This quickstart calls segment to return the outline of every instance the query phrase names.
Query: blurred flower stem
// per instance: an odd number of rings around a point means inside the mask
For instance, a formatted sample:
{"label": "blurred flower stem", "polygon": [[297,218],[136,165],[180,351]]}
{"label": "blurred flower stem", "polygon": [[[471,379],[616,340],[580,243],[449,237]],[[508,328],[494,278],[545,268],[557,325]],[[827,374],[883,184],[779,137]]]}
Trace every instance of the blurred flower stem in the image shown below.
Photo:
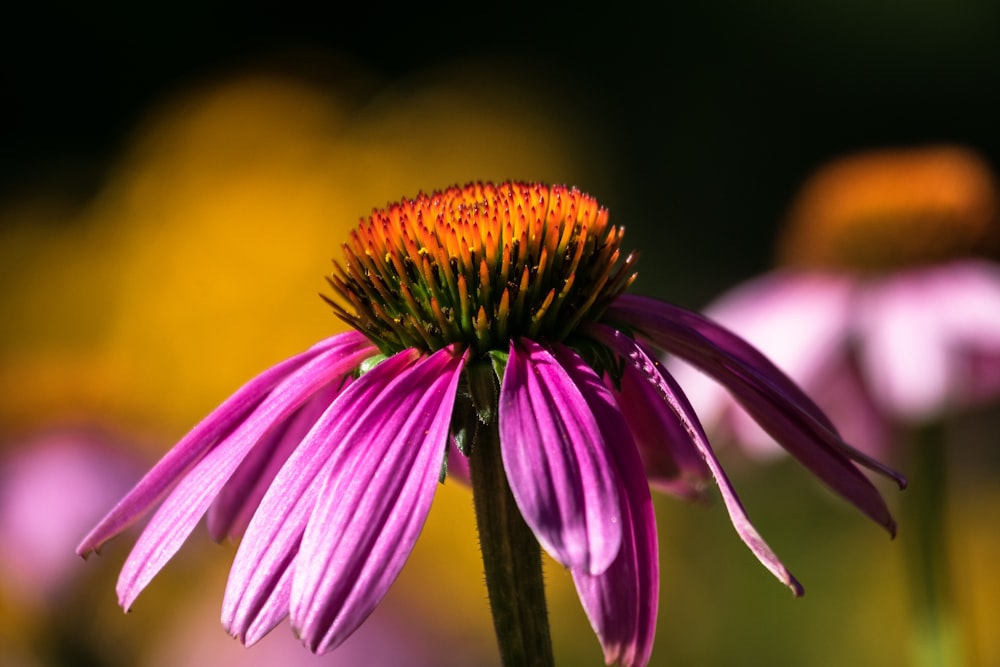
{"label": "blurred flower stem", "polygon": [[939,421],[921,427],[911,432],[912,446],[908,448],[913,482],[908,498],[910,513],[905,551],[912,598],[912,653],[917,667],[951,667],[964,664],[952,600],[948,551],[947,506],[947,474],[945,428]]}
{"label": "blurred flower stem", "polygon": [[[470,456],[470,473],[477,525],[492,616],[502,663],[507,667],[519,666],[552,667],[554,662],[546,604],[540,547],[517,507],[508,483],[501,456],[499,426],[495,408],[497,388],[494,383],[494,391],[485,390],[483,400],[494,410],[478,411],[484,420],[471,415],[467,422],[473,435]],[[489,377],[479,383],[492,369],[470,365],[469,372],[472,388],[472,403],[481,405],[476,388],[497,382]]]}

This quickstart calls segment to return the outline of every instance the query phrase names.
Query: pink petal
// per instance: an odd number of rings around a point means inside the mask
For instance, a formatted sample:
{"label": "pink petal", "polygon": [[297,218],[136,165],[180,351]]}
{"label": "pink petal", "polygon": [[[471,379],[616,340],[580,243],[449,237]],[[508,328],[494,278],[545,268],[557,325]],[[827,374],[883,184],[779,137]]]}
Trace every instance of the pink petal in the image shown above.
{"label": "pink petal", "polygon": [[273,581],[266,597],[249,620],[248,625],[241,630],[241,634],[237,635],[233,633],[245,646],[250,647],[262,639],[282,621],[289,615],[292,583],[294,572],[294,560],[297,555],[298,551],[297,547],[288,553],[289,560],[283,567],[279,567],[280,574],[277,579]]}
{"label": "pink petal", "polygon": [[250,452],[210,506],[206,518],[206,525],[213,540],[220,541],[227,538],[235,541],[243,534],[261,500],[280,469],[310,429],[348,383],[349,379],[345,378],[343,382],[329,384],[311,398],[291,417],[268,432]]}
{"label": "pink petal", "polygon": [[894,534],[895,524],[879,492],[851,462],[855,462],[894,479],[903,488],[906,480],[899,474],[843,442],[825,415],[792,381],[750,345],[725,329],[696,314],[656,300],[625,295],[608,309],[609,316],[646,335],[660,347],[687,359],[723,384],[753,417],[788,451],[835,491]]}
{"label": "pink petal", "polygon": [[[705,316],[740,335],[746,341],[762,352],[775,364],[804,386],[812,386],[812,382],[824,369],[825,361],[846,345],[850,330],[852,298],[858,289],[852,280],[826,274],[781,271],[771,273],[747,282],[728,292],[704,309]],[[683,387],[693,405],[701,409],[695,386],[700,381],[692,377],[689,383],[689,371],[677,372],[668,364],[669,370]],[[702,375],[701,382],[709,381]]]}
{"label": "pink petal", "polygon": [[330,473],[331,459],[346,437],[367,431],[362,418],[392,380],[414,364],[420,356],[416,350],[406,350],[381,362],[351,385],[333,401],[287,460],[267,490],[247,529],[231,568],[223,603],[222,623],[230,633],[249,646],[260,638],[288,613],[293,565],[304,532],[322,487]]}
{"label": "pink petal", "polygon": [[233,430],[283,379],[320,355],[330,350],[340,350],[340,354],[348,354],[356,349],[372,347],[363,336],[355,332],[347,332],[325,340],[306,351],[271,368],[247,383],[197,425],[162,458],[83,540],[77,548],[77,553],[83,556],[98,549],[105,541],[123,531],[161,499],[166,492],[182,476],[208,451]]}
{"label": "pink petal", "polygon": [[720,381],[713,372],[720,367],[730,372],[746,375],[752,381],[760,384],[780,402],[792,405],[826,428],[836,431],[833,424],[803,391],[758,350],[733,333],[698,314],[655,299],[626,294],[618,298],[609,308],[605,319],[610,320],[617,318],[639,330],[659,347],[684,359]]}
{"label": "pink petal", "polygon": [[[854,298],[859,288],[855,281],[838,275],[785,271],[775,271],[742,284],[711,303],[704,311],[707,317],[735,332],[765,355],[816,399],[830,374],[847,354],[853,323]],[[780,451],[770,437],[734,403],[730,395],[717,382],[675,357],[668,362],[668,370],[676,379],[710,431],[715,425],[724,424],[730,428],[741,443],[758,454],[774,454]]]}
{"label": "pink petal", "polygon": [[354,430],[341,442],[330,463],[330,472],[305,531],[295,565],[291,601],[291,623],[309,649],[319,653],[335,648],[365,620],[397,577],[421,530],[435,491],[447,441],[458,381],[467,356],[445,347],[395,378],[357,420],[366,427]]}
{"label": "pink petal", "polygon": [[606,571],[596,576],[577,569],[572,571],[581,602],[602,645],[606,662],[628,666],[648,664],[655,634],[659,587],[659,574],[656,526],[652,502],[640,458],[630,435],[630,430],[611,393],[589,366],[573,352],[564,346],[556,346],[557,357],[584,397],[608,444],[612,461],[618,473],[620,498],[622,503],[622,542],[618,555]]}
{"label": "pink petal", "polygon": [[950,393],[949,403],[961,408],[1000,398],[1000,265],[992,262],[968,260],[939,268],[936,277],[936,307],[940,307],[943,342],[949,354]]}
{"label": "pink petal", "polygon": [[273,425],[285,419],[325,384],[340,381],[341,377],[355,369],[371,352],[370,346],[351,341],[352,345],[332,347],[313,358],[283,380],[252,413],[217,446],[209,451],[186,475],[166,499],[143,532],[126,561],[120,574],[117,588],[120,604],[127,610],[138,594],[181,546],[219,492],[252,448]]}
{"label": "pink petal", "polygon": [[[836,420],[844,440],[873,458],[884,459],[889,455],[888,447],[893,440],[894,421],[883,409],[872,393],[872,388],[864,376],[853,345],[842,350],[839,355],[829,360],[828,371],[818,379],[810,393],[829,415]],[[779,451],[777,444],[772,441],[770,447]],[[751,418],[743,411],[745,422]]]}
{"label": "pink petal", "polygon": [[525,520],[545,550],[564,566],[598,575],[607,569],[618,553],[621,542],[621,513],[615,468],[609,458],[608,445],[584,398],[563,367],[545,348],[527,339],[511,342],[509,357],[500,392],[499,418],[502,458],[513,496]]}
{"label": "pink petal", "polygon": [[716,457],[692,408],[680,388],[658,362],[648,357],[641,348],[619,331],[598,325],[592,329],[599,340],[608,346],[630,364],[652,384],[688,433],[689,437],[701,453],[719,488],[732,523],[738,534],[762,564],[798,596],[803,593],[802,587],[781,562],[752,525],[736,493]]}
{"label": "pink petal", "polygon": [[861,354],[874,392],[884,407],[903,420],[922,421],[933,418],[946,411],[994,397],[1000,392],[1000,366],[995,362],[1000,356],[1000,266],[986,261],[970,260],[897,274],[883,281],[871,283],[859,308],[858,329],[862,341]]}
{"label": "pink petal", "polygon": [[458,448],[455,444],[453,439],[449,439],[449,445],[447,453],[447,473],[448,479],[453,479],[467,487],[471,487],[471,476],[468,459]]}
{"label": "pink petal", "polygon": [[920,281],[897,279],[870,286],[858,306],[858,335],[862,343],[859,354],[875,396],[888,412],[908,420],[921,420],[937,416],[945,406],[949,388],[948,351],[944,342],[939,321],[942,315],[929,298],[933,296]]}
{"label": "pink petal", "polygon": [[[634,438],[650,483],[659,490],[689,499],[698,497],[711,474],[701,454],[692,441],[686,429],[648,380],[631,366],[626,366],[623,372],[617,403]],[[650,351],[644,349],[645,354],[651,357]]]}

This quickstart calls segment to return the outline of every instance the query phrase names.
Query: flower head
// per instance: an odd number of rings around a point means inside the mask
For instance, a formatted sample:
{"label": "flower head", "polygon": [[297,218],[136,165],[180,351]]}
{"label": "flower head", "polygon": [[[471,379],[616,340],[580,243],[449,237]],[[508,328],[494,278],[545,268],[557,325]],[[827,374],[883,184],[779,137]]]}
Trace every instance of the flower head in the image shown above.
{"label": "flower head", "polygon": [[597,320],[606,306],[632,283],[632,255],[620,262],[623,229],[610,225],[607,210],[579,191],[535,185],[517,187],[476,184],[404,201],[376,211],[355,230],[344,247],[345,265],[336,263],[331,283],[344,305],[329,301],[338,315],[377,344],[388,355],[409,347],[433,351],[455,342],[479,354],[505,349],[508,342],[521,336],[561,343],[584,322]]}
{"label": "flower head", "polygon": [[[891,532],[895,526],[880,495],[856,464],[896,475],[844,443],[823,413],[760,353],[726,330],[698,315],[653,299],[626,295],[634,258],[621,256],[622,228],[609,225],[607,210],[576,189],[520,183],[476,184],[417,197],[373,212],[352,234],[330,280],[335,293],[327,302],[357,331],[337,335],[253,378],[181,440],[85,539],[77,551],[90,552],[163,500],[126,562],[117,589],[126,609],[175,552],[207,511],[209,531],[217,538],[242,536],[225,594],[222,623],[243,642],[251,645],[287,616],[304,643],[316,653],[333,649],[358,627],[383,597],[415,544],[449,457],[454,471],[465,467],[464,455],[452,447],[466,405],[482,423],[497,420],[503,467],[518,509],[544,549],[571,572],[608,662],[641,665],[648,661],[655,626],[659,578],[655,523],[648,485],[689,497],[714,478],[737,532],[761,562],[798,595],[802,589],[752,526],[683,392],[655,355],[662,349],[688,359],[724,384],[769,432],[825,483]],[[497,388],[495,402],[485,401],[476,389],[485,369]]]}
{"label": "flower head", "polygon": [[[782,267],[733,289],[707,308],[708,314],[757,345],[835,417],[851,441],[871,453],[882,455],[898,426],[924,423],[951,411],[1000,396],[1000,266],[991,260],[1000,248],[1000,198],[991,168],[971,150],[947,146],[866,152],[833,162],[808,179],[794,205],[779,245]],[[706,421],[733,431],[739,441],[758,451],[773,451],[773,442],[717,386],[688,370],[675,368]]]}

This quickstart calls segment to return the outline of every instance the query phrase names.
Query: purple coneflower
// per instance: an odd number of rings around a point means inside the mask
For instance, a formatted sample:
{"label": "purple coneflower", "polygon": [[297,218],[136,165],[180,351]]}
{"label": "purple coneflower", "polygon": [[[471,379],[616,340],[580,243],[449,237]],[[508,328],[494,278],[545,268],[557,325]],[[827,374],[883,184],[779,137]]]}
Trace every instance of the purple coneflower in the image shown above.
{"label": "purple coneflower", "polygon": [[[923,665],[965,663],[952,607],[945,507],[948,474],[943,422],[961,410],[1000,398],[1000,265],[994,261],[1000,245],[1000,200],[991,168],[974,152],[954,145],[864,152],[825,165],[806,183],[791,209],[780,247],[781,268],[733,289],[707,308],[710,316],[747,338],[808,391],[833,416],[849,440],[871,456],[904,460],[919,490],[907,499],[914,529],[904,546],[910,586],[914,655]],[[720,385],[679,362],[670,363],[712,433],[729,437],[751,452],[768,455],[780,453],[772,434],[764,433]]]}
{"label": "purple coneflower", "polygon": [[[252,379],[183,438],[84,540],[77,550],[86,555],[163,500],[125,563],[117,586],[121,605],[127,609],[206,513],[213,538],[242,537],[225,593],[222,622],[231,634],[251,645],[287,616],[306,647],[319,653],[336,647],[367,618],[397,576],[421,531],[437,485],[452,468],[471,477],[495,622],[504,662],[550,664],[537,544],[572,573],[583,605],[610,663],[647,664],[655,629],[659,579],[655,525],[648,483],[680,496],[693,495],[714,478],[738,534],[762,563],[797,595],[803,590],[751,525],[683,392],[656,358],[662,350],[687,359],[723,384],[769,432],[822,481],[892,533],[896,527],[878,491],[856,464],[903,481],[896,474],[845,444],[824,414],[761,354],[733,334],[696,314],[650,298],[626,295],[635,261],[620,252],[624,229],[609,225],[607,211],[579,190],[534,184],[471,185],[425,195],[375,211],[353,232],[331,277],[332,307],[355,331],[334,336]],[[518,541],[519,524],[535,550]],[[545,640],[518,638],[538,632]]]}
{"label": "purple coneflower", "polygon": [[[833,417],[850,441],[871,455],[885,457],[900,427],[930,423],[951,412],[1000,397],[1000,265],[990,260],[1000,246],[1000,204],[990,168],[973,152],[955,147],[874,151],[844,158],[820,170],[804,187],[791,212],[780,252],[783,267],[735,288],[707,307],[706,313],[755,345],[794,379]],[[700,374],[676,368],[688,394],[707,425],[721,427],[754,452],[777,451],[771,438],[755,425],[723,389]]]}

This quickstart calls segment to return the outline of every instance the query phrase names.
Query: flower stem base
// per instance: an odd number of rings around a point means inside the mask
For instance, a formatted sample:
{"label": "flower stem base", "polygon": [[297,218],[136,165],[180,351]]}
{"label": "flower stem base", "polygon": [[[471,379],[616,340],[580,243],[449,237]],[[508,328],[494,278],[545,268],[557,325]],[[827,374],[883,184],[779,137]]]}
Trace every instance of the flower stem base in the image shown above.
{"label": "flower stem base", "polygon": [[965,664],[952,597],[948,548],[947,503],[947,462],[944,424],[928,424],[914,432],[909,448],[913,495],[907,498],[910,504],[907,524],[911,530],[904,540],[912,600],[913,627],[911,652],[914,664],[920,667],[944,667]]}
{"label": "flower stem base", "polygon": [[519,666],[550,667],[554,664],[547,613],[540,547],[536,539],[522,517],[509,488],[501,458],[497,419],[493,418],[489,425],[477,424],[470,459],[470,469],[476,515],[491,610],[502,662],[507,667]]}

